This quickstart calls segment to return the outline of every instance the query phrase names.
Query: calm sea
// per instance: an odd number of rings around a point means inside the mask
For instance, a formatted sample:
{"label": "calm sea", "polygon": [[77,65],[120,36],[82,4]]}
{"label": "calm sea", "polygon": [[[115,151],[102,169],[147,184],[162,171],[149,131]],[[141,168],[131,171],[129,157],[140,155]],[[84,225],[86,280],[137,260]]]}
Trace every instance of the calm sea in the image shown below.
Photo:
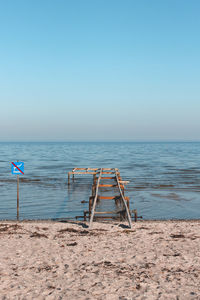
{"label": "calm sea", "polygon": [[137,209],[139,214],[145,219],[195,219],[200,218],[200,143],[157,143],[121,142],[105,143],[68,142],[64,143],[0,143],[0,219],[16,219],[16,176],[11,174],[11,161],[25,161],[25,175],[20,177],[20,219],[43,219],[72,218],[78,215],[82,215],[83,211],[88,209],[88,203],[80,203],[84,200],[88,201],[91,192],[92,176],[79,176],[68,190],[67,181],[67,172],[76,167],[110,167],[119,168],[123,179],[130,181],[124,194],[130,197],[131,209]]}

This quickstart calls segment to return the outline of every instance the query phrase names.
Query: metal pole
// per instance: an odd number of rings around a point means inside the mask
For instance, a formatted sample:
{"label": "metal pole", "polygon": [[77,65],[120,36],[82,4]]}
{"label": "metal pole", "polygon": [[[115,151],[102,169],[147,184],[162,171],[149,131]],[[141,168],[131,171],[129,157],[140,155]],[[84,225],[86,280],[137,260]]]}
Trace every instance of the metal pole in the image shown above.
{"label": "metal pole", "polygon": [[19,175],[17,175],[17,222],[19,219]]}

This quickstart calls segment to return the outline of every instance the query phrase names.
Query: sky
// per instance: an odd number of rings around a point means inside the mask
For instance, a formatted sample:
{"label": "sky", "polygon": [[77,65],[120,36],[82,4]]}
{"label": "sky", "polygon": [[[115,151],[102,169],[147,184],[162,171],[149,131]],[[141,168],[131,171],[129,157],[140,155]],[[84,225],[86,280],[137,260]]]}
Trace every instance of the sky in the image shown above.
{"label": "sky", "polygon": [[33,141],[104,140],[108,141],[117,140],[169,140],[200,141],[200,20],[199,16],[200,0],[77,0],[6,0],[0,0],[0,141]]}

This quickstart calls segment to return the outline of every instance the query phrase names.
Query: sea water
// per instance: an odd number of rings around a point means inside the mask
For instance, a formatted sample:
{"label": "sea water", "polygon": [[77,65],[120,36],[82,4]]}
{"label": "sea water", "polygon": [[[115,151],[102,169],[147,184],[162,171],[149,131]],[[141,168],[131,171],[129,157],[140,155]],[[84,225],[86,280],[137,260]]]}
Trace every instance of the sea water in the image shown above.
{"label": "sea water", "polygon": [[139,214],[145,219],[200,219],[200,143],[152,142],[90,142],[24,143],[6,143],[0,143],[0,219],[16,219],[17,176],[11,174],[11,161],[24,161],[25,167],[25,174],[20,176],[20,219],[48,219],[71,218],[83,214],[83,210],[88,210],[88,200],[91,195],[92,175],[83,175],[75,177],[75,181],[68,189],[67,178],[67,173],[75,167],[106,168],[118,168],[124,181],[130,181],[125,190],[125,196],[130,196],[130,209],[137,209]]}

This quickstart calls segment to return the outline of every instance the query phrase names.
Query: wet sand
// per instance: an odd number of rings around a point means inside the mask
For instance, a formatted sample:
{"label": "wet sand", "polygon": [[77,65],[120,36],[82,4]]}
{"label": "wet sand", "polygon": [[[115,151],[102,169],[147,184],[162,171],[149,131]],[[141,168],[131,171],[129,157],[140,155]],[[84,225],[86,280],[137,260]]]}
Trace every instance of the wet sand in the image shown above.
{"label": "wet sand", "polygon": [[0,222],[0,299],[105,299],[109,300],[150,299],[200,299],[200,221],[141,221],[133,224],[133,230],[129,230],[123,223],[94,223],[94,229],[90,232],[84,223],[62,223],[45,221],[47,222]]}

